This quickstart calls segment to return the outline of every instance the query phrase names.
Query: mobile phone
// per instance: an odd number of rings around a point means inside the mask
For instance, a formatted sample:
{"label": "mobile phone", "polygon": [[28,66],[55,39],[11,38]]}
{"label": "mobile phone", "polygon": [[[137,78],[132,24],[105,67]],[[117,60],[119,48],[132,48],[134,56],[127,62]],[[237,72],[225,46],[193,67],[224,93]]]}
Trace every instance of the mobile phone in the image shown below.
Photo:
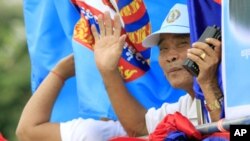
{"label": "mobile phone", "polygon": [[[208,38],[214,38],[220,40],[221,40],[221,32],[220,28],[215,25],[213,26],[208,26],[204,31],[200,37],[198,41],[201,42],[205,42],[205,39]],[[184,60],[183,67],[194,76],[197,77],[199,73],[199,67],[195,62],[188,58]],[[214,46],[210,45],[211,48],[214,48]]]}

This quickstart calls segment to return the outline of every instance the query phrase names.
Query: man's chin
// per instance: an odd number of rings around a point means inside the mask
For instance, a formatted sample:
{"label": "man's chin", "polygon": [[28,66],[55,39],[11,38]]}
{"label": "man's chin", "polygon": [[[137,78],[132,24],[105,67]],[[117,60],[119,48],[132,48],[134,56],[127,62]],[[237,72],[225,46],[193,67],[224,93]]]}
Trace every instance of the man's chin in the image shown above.
{"label": "man's chin", "polygon": [[175,88],[180,88],[181,84],[177,82],[173,81],[169,80],[171,81],[169,81],[172,87]]}

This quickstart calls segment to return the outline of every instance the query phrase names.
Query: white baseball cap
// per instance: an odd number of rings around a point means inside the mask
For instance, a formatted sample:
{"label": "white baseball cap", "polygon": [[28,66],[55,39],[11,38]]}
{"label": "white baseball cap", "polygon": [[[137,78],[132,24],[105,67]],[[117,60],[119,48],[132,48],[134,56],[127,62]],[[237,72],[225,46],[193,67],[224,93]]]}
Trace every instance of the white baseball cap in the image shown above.
{"label": "white baseball cap", "polygon": [[162,24],[160,30],[157,31],[153,33],[146,37],[142,43],[142,45],[146,48],[154,46],[158,44],[160,38],[160,34],[162,33],[179,34],[189,34],[190,32],[189,26],[189,22],[187,6],[184,4],[183,4],[178,3],[173,6],[165,19]]}

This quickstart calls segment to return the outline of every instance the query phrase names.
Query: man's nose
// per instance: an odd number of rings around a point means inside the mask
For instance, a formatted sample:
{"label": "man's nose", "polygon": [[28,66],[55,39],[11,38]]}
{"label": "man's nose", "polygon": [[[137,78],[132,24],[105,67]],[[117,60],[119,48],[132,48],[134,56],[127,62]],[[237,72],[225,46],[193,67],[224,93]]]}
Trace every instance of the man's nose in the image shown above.
{"label": "man's nose", "polygon": [[178,57],[178,53],[175,49],[171,49],[168,54],[167,57],[167,62],[170,62],[168,63],[176,61]]}

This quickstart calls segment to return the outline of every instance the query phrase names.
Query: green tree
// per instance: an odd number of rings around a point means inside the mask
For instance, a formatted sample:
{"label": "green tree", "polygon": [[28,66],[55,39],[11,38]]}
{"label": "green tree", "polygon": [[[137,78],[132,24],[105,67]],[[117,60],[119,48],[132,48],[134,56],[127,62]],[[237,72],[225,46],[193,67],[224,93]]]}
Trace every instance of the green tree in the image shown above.
{"label": "green tree", "polygon": [[26,43],[24,27],[23,18],[22,3],[17,0],[11,0],[9,1],[0,1],[0,63],[0,130],[8,140],[12,141],[16,140],[15,134],[15,130],[21,113],[24,106],[31,94],[30,85],[30,62]]}

